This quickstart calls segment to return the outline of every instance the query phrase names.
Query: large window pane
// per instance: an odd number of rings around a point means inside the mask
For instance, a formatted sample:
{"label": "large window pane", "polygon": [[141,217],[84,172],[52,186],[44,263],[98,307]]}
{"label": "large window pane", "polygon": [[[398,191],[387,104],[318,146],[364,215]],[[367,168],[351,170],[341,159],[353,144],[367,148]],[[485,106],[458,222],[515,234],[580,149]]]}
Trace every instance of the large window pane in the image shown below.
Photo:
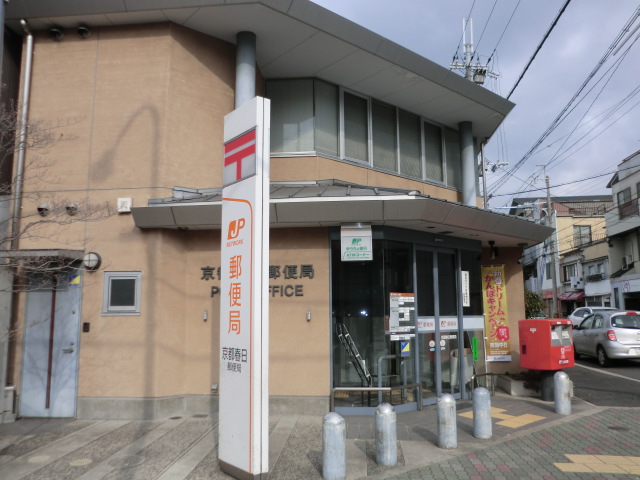
{"label": "large window pane", "polygon": [[397,152],[396,135],[396,109],[394,107],[377,102],[372,102],[372,126],[373,148],[373,165],[379,168],[392,171],[397,171],[396,152]]}
{"label": "large window pane", "polygon": [[404,111],[399,111],[399,128],[400,136],[399,140],[400,146],[400,173],[417,178],[422,178],[421,157],[420,124],[420,120],[418,116]]}
{"label": "large window pane", "polygon": [[311,79],[301,79],[299,80],[273,81],[267,83],[267,95],[271,100],[271,152],[308,152],[314,150],[313,83]]}
{"label": "large window pane", "polygon": [[345,157],[363,161],[368,161],[368,118],[367,99],[351,94],[344,92],[344,125],[345,147]]}
{"label": "large window pane", "polygon": [[451,253],[438,252],[437,257],[439,301],[439,312],[441,316],[453,316],[457,315],[458,308],[457,301],[457,291],[456,268],[455,255]]}
{"label": "large window pane", "polygon": [[424,137],[426,164],[426,178],[437,181],[444,182],[443,169],[442,140],[442,133],[441,128],[428,123],[424,123]]}
{"label": "large window pane", "polygon": [[450,129],[445,129],[446,168],[447,174],[447,185],[458,189],[462,189],[462,181],[461,160],[459,134],[458,132]]}
{"label": "large window pane", "polygon": [[316,80],[314,83],[315,105],[315,130],[316,152],[338,157],[339,103],[339,94],[337,86],[322,81]]}

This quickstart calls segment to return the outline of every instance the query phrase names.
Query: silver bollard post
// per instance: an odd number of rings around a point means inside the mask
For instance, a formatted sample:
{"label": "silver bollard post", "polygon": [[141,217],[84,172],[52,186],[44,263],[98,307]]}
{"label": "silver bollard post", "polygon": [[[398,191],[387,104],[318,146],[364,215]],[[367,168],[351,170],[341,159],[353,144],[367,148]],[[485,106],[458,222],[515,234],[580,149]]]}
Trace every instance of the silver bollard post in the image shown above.
{"label": "silver bollard post", "polygon": [[558,371],[554,375],[553,381],[554,385],[554,397],[555,413],[562,415],[571,415],[570,381],[568,375],[562,371]]}
{"label": "silver bollard post", "polygon": [[477,387],[473,392],[473,433],[474,437],[482,439],[490,439],[492,436],[492,430],[491,407],[490,393],[485,387]]}
{"label": "silver bollard post", "polygon": [[452,449],[457,447],[456,405],[454,397],[450,394],[445,394],[437,399],[437,412],[438,434],[438,447],[443,448]]}
{"label": "silver bollard post", "polygon": [[376,408],[375,415],[376,451],[376,461],[378,465],[387,466],[395,466],[397,463],[397,443],[396,414],[394,409],[388,402],[380,405]]}
{"label": "silver bollard post", "polygon": [[346,477],[346,455],[345,451],[346,435],[345,421],[343,417],[337,413],[332,412],[324,415],[323,426],[323,431],[322,435],[323,439],[322,476],[323,480],[344,480]]}

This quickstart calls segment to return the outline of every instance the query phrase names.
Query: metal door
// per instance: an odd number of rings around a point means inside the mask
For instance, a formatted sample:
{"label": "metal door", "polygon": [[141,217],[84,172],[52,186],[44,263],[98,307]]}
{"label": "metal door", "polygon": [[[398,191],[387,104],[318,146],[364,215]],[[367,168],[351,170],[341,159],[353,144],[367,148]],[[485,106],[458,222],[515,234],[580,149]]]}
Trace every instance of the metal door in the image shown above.
{"label": "metal door", "polygon": [[75,417],[76,408],[79,326],[79,319],[81,292],[81,277],[79,273],[58,274],[46,277],[38,276],[31,279],[27,300],[24,336],[20,406],[19,415],[27,417]]}

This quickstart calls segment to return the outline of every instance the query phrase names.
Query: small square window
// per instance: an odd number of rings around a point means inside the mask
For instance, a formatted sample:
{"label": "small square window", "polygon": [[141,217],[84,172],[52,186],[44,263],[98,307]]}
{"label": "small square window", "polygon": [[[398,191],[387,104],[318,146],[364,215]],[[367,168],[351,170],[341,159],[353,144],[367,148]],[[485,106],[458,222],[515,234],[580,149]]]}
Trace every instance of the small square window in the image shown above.
{"label": "small square window", "polygon": [[102,315],[140,315],[140,294],[141,272],[105,272]]}

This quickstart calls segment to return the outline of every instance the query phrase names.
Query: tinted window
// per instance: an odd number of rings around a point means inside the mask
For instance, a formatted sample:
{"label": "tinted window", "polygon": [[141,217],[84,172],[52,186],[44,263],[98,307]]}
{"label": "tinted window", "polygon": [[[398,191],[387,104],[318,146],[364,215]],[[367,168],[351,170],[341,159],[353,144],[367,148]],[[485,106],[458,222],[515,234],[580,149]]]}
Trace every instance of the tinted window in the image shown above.
{"label": "tinted window", "polygon": [[618,315],[620,316],[615,316],[611,318],[611,323],[613,327],[622,328],[627,328],[640,329],[640,317],[637,315]]}
{"label": "tinted window", "polygon": [[591,328],[593,321],[594,317],[593,316],[589,316],[591,317],[587,317],[585,320],[584,319],[580,325],[580,329],[586,329]]}

